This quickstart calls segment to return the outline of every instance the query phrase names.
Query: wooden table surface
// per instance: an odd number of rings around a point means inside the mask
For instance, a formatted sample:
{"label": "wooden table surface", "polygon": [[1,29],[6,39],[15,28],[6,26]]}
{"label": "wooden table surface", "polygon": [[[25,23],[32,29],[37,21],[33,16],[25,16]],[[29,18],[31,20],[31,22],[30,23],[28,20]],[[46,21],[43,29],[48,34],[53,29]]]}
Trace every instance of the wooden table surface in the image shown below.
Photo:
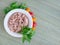
{"label": "wooden table surface", "polygon": [[[60,0],[0,0],[0,45],[60,45]],[[12,2],[13,2],[16,1],[19,3],[22,2],[26,2],[27,4],[35,14],[35,15],[37,18],[37,23],[38,25],[37,26],[36,33],[31,41],[31,43],[30,44],[26,42],[23,44],[21,40],[21,38],[16,38],[9,35],[5,30],[3,24],[4,16],[3,9],[7,6]]]}

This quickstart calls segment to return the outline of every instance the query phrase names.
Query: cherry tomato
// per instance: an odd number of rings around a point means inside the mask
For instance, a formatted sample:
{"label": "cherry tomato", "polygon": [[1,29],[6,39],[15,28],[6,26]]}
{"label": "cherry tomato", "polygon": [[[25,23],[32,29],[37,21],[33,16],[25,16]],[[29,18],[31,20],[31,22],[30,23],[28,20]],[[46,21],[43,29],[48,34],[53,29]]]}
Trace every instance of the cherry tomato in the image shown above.
{"label": "cherry tomato", "polygon": [[32,30],[36,30],[36,28],[34,27],[32,27]]}
{"label": "cherry tomato", "polygon": [[33,12],[29,12],[32,17],[34,16]]}
{"label": "cherry tomato", "polygon": [[34,17],[32,18],[33,22],[36,22],[36,18]]}
{"label": "cherry tomato", "polygon": [[30,8],[26,8],[26,11],[29,12],[30,12]]}
{"label": "cherry tomato", "polygon": [[37,23],[35,22],[33,22],[33,27],[36,27]]}

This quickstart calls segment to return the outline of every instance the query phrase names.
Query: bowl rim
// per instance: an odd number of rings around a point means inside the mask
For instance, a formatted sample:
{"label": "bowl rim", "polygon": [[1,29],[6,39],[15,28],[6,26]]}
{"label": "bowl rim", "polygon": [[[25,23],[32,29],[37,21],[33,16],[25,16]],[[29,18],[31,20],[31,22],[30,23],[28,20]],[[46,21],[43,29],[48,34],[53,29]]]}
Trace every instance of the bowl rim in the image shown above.
{"label": "bowl rim", "polygon": [[7,33],[12,36],[15,37],[22,37],[23,35],[19,33],[17,33],[10,31],[10,29],[8,27],[8,22],[9,18],[12,14],[16,12],[20,12],[24,14],[28,17],[29,21],[29,23],[28,27],[32,28],[33,20],[32,22],[32,17],[26,10],[22,9],[14,9],[10,11],[6,14],[6,15],[4,19],[4,27]]}

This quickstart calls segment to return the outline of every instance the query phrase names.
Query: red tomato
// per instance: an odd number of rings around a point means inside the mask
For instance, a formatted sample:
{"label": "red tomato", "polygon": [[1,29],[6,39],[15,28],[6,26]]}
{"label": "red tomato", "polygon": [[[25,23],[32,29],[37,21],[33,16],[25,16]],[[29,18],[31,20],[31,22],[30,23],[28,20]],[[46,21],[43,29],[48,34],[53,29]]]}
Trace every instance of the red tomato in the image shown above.
{"label": "red tomato", "polygon": [[33,27],[36,27],[37,23],[35,22],[33,22]]}
{"label": "red tomato", "polygon": [[34,16],[33,12],[29,12],[31,16]]}

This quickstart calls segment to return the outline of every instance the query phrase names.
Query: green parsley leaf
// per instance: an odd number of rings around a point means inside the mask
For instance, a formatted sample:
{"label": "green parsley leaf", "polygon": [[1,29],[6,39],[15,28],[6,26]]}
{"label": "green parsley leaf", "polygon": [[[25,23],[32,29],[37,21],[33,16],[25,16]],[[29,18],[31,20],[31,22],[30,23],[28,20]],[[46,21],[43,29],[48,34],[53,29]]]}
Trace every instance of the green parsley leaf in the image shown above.
{"label": "green parsley leaf", "polygon": [[23,34],[22,41],[24,43],[26,41],[30,42],[35,31],[32,30],[32,28],[30,28],[26,26],[27,27],[23,27],[22,30],[21,34],[22,33]]}
{"label": "green parsley leaf", "polygon": [[26,9],[27,8],[26,3],[17,4],[19,3],[16,2],[11,3],[8,7],[7,6],[4,10],[5,15],[6,14],[10,11],[17,8],[18,10],[18,8],[21,9]]}

